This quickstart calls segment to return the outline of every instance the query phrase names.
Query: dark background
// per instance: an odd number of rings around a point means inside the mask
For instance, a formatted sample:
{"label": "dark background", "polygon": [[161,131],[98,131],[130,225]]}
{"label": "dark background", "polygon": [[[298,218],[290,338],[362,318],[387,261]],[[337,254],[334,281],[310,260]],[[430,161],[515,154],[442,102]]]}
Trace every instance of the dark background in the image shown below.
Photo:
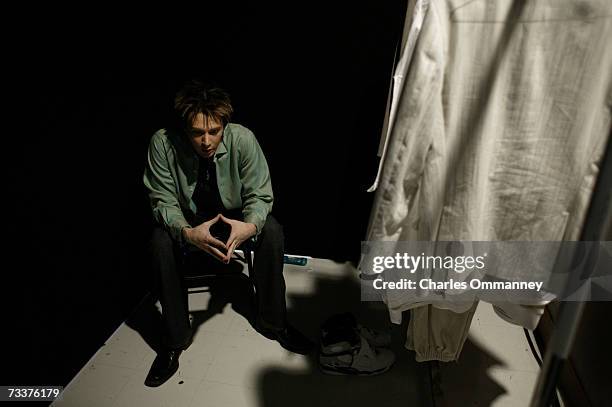
{"label": "dark background", "polygon": [[6,234],[3,294],[5,315],[3,384],[65,385],[121,323],[149,289],[146,249],[151,218],[142,178],[147,146],[153,132],[168,123],[175,91],[187,79],[195,76],[214,80],[231,93],[236,113],[233,120],[253,130],[268,159],[275,195],[274,214],[285,227],[286,252],[356,262],[368,219],[372,196],[365,191],[375,178],[378,161],[376,156],[396,42],[403,24],[405,1],[338,4],[330,1],[251,7],[207,5],[198,9],[112,10],[102,8],[24,11],[16,28],[4,33],[8,40],[6,65],[13,69],[5,87],[16,90],[12,103],[16,125],[5,134],[4,185],[9,206],[5,211]]}

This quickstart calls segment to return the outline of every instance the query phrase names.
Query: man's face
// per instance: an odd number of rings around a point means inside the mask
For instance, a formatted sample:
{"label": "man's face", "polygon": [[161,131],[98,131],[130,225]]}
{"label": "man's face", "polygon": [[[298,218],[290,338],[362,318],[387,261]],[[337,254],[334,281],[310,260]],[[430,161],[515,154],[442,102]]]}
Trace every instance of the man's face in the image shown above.
{"label": "man's face", "polygon": [[197,154],[204,158],[209,158],[213,157],[222,139],[224,127],[222,123],[210,117],[205,117],[202,113],[198,113],[193,122],[191,127],[187,129],[187,134]]}

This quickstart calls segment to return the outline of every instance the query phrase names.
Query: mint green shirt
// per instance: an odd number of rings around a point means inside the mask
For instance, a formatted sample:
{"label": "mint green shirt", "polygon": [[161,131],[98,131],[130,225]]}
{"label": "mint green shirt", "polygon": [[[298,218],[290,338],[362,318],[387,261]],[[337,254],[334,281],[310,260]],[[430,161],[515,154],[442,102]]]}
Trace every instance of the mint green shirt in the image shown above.
{"label": "mint green shirt", "polygon": [[[195,215],[197,209],[192,197],[197,182],[199,159],[186,134],[173,130],[161,129],[152,136],[148,152],[148,159],[144,174],[144,184],[148,188],[150,201],[155,220],[166,227],[176,241],[182,241],[182,228],[196,226],[188,223],[185,215]],[[273,205],[273,194],[268,166],[264,155],[254,135],[249,129],[237,124],[230,123],[225,126],[222,138],[214,157],[219,191],[223,205],[229,210],[241,208],[244,222],[255,224],[257,231],[255,239],[260,233]]]}

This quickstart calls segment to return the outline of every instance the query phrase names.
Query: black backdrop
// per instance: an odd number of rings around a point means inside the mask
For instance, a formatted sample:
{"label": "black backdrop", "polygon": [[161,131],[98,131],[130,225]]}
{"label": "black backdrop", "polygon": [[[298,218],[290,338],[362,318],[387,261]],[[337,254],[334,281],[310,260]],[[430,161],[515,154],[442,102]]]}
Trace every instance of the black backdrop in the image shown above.
{"label": "black backdrop", "polygon": [[366,229],[372,196],[365,191],[376,175],[378,145],[395,46],[406,8],[402,1],[339,4],[330,1],[244,8],[228,5],[193,9],[126,12],[122,10],[67,10],[64,19],[41,10],[34,16],[27,14],[13,35],[11,63],[18,72],[9,80],[19,93],[14,102],[22,116],[8,137],[5,187],[11,204],[5,221],[10,225],[5,276],[5,297],[6,351],[13,363],[7,364],[5,384],[66,384],[127,315],[148,289],[146,246],[151,219],[141,177],[149,137],[169,119],[173,94],[185,79],[196,76],[212,79],[230,91],[236,112],[234,119],[254,131],[269,161],[276,200],[273,212],[286,229],[286,252],[355,262]]}

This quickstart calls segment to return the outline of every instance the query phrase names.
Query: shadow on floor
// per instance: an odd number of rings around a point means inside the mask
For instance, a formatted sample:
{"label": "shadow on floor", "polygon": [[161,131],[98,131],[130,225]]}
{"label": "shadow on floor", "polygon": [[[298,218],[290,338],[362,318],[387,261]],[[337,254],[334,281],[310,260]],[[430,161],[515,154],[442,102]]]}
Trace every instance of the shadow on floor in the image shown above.
{"label": "shadow on floor", "polygon": [[[444,363],[416,363],[413,352],[404,348],[409,312],[404,313],[403,322],[401,326],[390,324],[386,306],[380,302],[362,302],[358,280],[354,278],[356,271],[347,266],[347,275],[339,280],[316,275],[315,294],[307,296],[289,296],[292,306],[289,312],[290,319],[304,332],[312,338],[317,338],[320,324],[331,315],[347,311],[352,312],[364,325],[379,329],[391,329],[393,341],[391,348],[398,357],[393,368],[383,375],[371,377],[335,376],[324,374],[318,369],[317,355],[309,355],[309,368],[307,372],[297,373],[280,369],[267,369],[261,372],[259,379],[259,407],[287,406],[349,406],[353,407],[416,406],[452,407],[457,406],[490,406],[499,397],[507,393],[488,373],[490,367],[504,367],[503,362],[484,349],[468,339],[458,362]],[[451,388],[461,392],[446,393]]]}
{"label": "shadow on floor", "polygon": [[507,393],[506,389],[498,384],[488,373],[489,369],[495,367],[504,368],[505,364],[500,360],[487,351],[480,347],[468,337],[464,345],[459,361],[451,363],[437,363],[432,366],[434,400],[437,407],[449,406],[491,406],[497,398]]}
{"label": "shadow on floor", "polygon": [[431,394],[427,364],[419,364],[414,361],[414,355],[403,347],[407,322],[407,317],[401,326],[392,325],[389,320],[387,310],[381,303],[369,302],[361,302],[360,286],[355,276],[356,271],[347,264],[345,274],[339,278],[314,274],[315,286],[312,295],[288,295],[291,306],[289,310],[289,320],[312,339],[318,340],[321,323],[334,314],[352,312],[362,324],[373,328],[391,330],[393,339],[391,349],[395,352],[397,359],[391,370],[379,376],[365,377],[328,375],[319,371],[317,353],[308,356],[308,371],[297,372],[279,368],[264,369],[260,372],[258,380],[259,406],[271,407],[280,406],[349,406],[353,407],[368,406],[431,406]]}
{"label": "shadow on floor", "polygon": [[[359,282],[355,277],[355,271],[347,263],[344,275],[333,277],[314,272],[310,274],[316,283],[310,294],[288,294],[288,318],[291,323],[313,340],[318,342],[321,323],[334,314],[352,312],[363,325],[378,329],[391,329],[393,341],[391,348],[396,354],[396,362],[393,368],[385,374],[371,377],[337,376],[323,374],[318,367],[318,358],[316,353],[307,356],[308,366],[306,371],[297,372],[279,367],[262,369],[257,381],[258,405],[264,407],[287,406],[297,407],[327,406],[376,407],[405,405],[416,406],[460,406],[470,405],[487,406],[506,391],[487,375],[487,368],[502,363],[467,340],[460,361],[454,364],[445,364],[452,368],[433,369],[435,380],[452,381],[454,388],[461,387],[465,390],[461,400],[436,397],[440,404],[434,404],[433,395],[436,391],[444,392],[444,385],[432,387],[430,363],[416,363],[413,352],[404,349],[406,331],[409,314],[405,312],[402,325],[390,324],[386,307],[381,302],[361,302]],[[192,312],[194,330],[205,329],[205,323],[228,304],[248,321],[253,322],[255,313],[251,282],[245,275],[233,275],[211,281],[206,289],[211,295],[207,310]],[[150,295],[141,305],[127,322],[128,326],[136,330],[153,350],[159,349],[159,334],[161,330],[161,317]]]}
{"label": "shadow on floor", "polygon": [[[227,304],[231,304],[233,310],[244,317],[252,324],[255,317],[255,306],[253,292],[253,286],[249,278],[241,273],[242,267],[236,263],[230,263],[230,266],[225,266],[225,271],[219,274],[213,274],[200,278],[185,282],[185,289],[189,288],[198,287],[197,291],[206,291],[210,293],[210,299],[206,310],[198,311],[190,311],[192,330],[195,337],[202,325],[217,314],[221,314]],[[162,320],[160,312],[155,304],[157,300],[155,294],[149,293],[126,322],[128,326],[138,332],[148,345],[158,354],[161,347]]]}

